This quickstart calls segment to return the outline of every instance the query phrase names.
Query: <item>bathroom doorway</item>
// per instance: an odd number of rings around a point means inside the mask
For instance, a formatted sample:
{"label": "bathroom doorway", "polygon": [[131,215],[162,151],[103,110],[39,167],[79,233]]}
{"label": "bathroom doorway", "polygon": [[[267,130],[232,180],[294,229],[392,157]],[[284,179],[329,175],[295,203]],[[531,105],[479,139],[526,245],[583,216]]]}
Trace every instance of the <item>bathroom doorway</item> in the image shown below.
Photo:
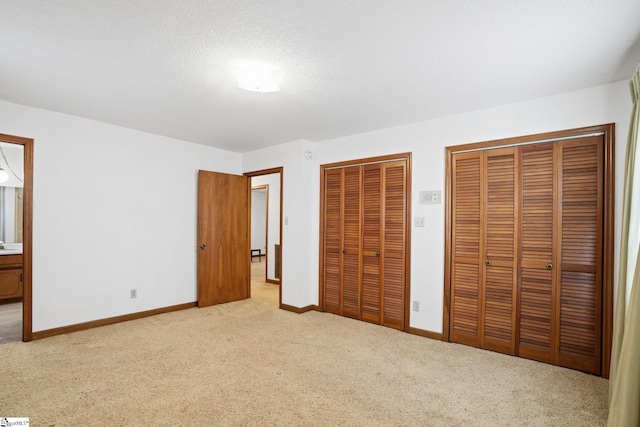
{"label": "bathroom doorway", "polygon": [[0,337],[0,344],[15,341],[30,341],[32,337],[32,199],[33,167],[33,140],[12,135],[0,134]]}

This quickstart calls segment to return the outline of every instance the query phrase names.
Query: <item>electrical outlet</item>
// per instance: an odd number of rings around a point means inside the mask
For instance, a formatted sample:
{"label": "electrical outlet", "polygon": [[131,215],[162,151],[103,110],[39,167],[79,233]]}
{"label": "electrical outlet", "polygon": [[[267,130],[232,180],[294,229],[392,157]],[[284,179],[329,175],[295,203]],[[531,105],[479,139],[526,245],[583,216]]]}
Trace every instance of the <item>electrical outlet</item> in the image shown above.
{"label": "electrical outlet", "polygon": [[130,298],[133,299],[137,298],[137,289],[131,289],[130,292]]}
{"label": "electrical outlet", "polygon": [[419,308],[420,302],[418,301],[413,301],[413,311],[419,312]]}

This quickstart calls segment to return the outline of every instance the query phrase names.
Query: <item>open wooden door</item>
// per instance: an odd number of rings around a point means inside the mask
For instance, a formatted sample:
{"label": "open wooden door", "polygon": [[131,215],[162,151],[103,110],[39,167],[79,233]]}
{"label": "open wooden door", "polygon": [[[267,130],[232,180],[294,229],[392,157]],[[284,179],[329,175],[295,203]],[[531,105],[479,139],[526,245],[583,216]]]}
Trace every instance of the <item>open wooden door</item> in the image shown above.
{"label": "open wooden door", "polygon": [[198,255],[197,259],[198,307],[204,307],[248,298],[250,282],[249,265],[249,212],[248,208],[249,192],[249,177],[240,176],[199,170],[198,178]]}

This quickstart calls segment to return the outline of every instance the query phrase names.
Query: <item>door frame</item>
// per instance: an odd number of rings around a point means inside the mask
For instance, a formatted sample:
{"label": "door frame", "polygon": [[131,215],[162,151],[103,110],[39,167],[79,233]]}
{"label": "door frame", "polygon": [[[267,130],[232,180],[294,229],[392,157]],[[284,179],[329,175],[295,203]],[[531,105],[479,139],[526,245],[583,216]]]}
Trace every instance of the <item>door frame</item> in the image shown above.
{"label": "door frame", "polygon": [[23,166],[24,170],[23,185],[23,268],[22,325],[22,341],[27,342],[33,340],[32,321],[32,236],[33,229],[32,225],[33,219],[33,159],[34,139],[4,134],[0,134],[0,142],[15,144],[23,146]]}
{"label": "door frame", "polygon": [[550,142],[577,138],[592,134],[602,134],[604,143],[603,176],[603,257],[602,312],[601,375],[605,378],[609,377],[613,325],[614,275],[615,170],[615,123],[565,130],[468,144],[446,147],[445,192],[445,246],[443,310],[443,326],[442,341],[450,342],[451,310],[452,212],[452,188],[453,154],[461,152],[483,150],[503,147]]}
{"label": "door frame", "polygon": [[[254,177],[279,173],[280,175],[280,188],[279,201],[280,205],[279,232],[280,249],[279,268],[280,275],[279,284],[279,308],[283,309],[282,297],[283,275],[282,265],[283,261],[283,200],[284,190],[283,186],[284,176],[284,167],[281,166],[272,168],[248,172],[243,173],[250,179]],[[249,237],[251,234],[251,191],[249,191],[249,206],[248,225]],[[268,263],[268,255],[264,260]],[[251,188],[251,179],[248,186]],[[251,295],[250,288],[249,290],[249,298]],[[268,199],[267,201],[267,207],[268,205]],[[268,229],[268,223],[267,225],[267,231]],[[274,283],[273,281],[268,283]]]}
{"label": "door frame", "polygon": [[412,193],[412,153],[409,152],[352,160],[320,165],[319,242],[319,311],[325,312],[324,301],[324,228],[323,214],[325,206],[325,195],[324,182],[325,170],[330,169],[370,164],[385,163],[395,161],[406,161],[405,204],[405,221],[406,225],[405,232],[405,262],[404,273],[405,277],[404,304],[404,314],[403,318],[404,326],[403,331],[407,332],[411,332],[410,318],[411,274],[411,234],[412,228],[411,213],[412,203],[411,199]]}

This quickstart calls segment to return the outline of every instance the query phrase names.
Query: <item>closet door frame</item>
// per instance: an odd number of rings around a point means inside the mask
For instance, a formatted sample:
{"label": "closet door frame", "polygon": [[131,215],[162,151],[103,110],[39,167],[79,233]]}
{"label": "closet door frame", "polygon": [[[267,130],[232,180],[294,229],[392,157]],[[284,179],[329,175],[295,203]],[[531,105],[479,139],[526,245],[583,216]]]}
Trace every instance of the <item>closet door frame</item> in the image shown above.
{"label": "closet door frame", "polygon": [[452,167],[454,154],[461,152],[483,150],[511,146],[549,142],[582,137],[588,135],[601,133],[604,141],[603,178],[603,222],[602,287],[601,376],[605,378],[609,377],[613,323],[614,257],[615,161],[614,153],[615,145],[615,123],[606,124],[539,134],[446,147],[445,206],[445,255],[444,276],[443,327],[442,341],[452,341],[450,336],[452,291],[451,282],[452,240]]}
{"label": "closet door frame", "polygon": [[410,329],[410,283],[411,261],[411,231],[412,227],[411,216],[411,156],[411,152],[394,154],[346,161],[320,165],[320,198],[319,251],[319,311],[325,312],[324,295],[324,255],[325,237],[324,222],[325,200],[325,171],[330,169],[345,168],[352,166],[363,166],[371,164],[387,163],[397,161],[404,161],[406,165],[405,176],[405,216],[404,220],[406,225],[405,229],[404,244],[404,304],[403,309],[404,313],[403,326],[402,330],[408,332]]}

